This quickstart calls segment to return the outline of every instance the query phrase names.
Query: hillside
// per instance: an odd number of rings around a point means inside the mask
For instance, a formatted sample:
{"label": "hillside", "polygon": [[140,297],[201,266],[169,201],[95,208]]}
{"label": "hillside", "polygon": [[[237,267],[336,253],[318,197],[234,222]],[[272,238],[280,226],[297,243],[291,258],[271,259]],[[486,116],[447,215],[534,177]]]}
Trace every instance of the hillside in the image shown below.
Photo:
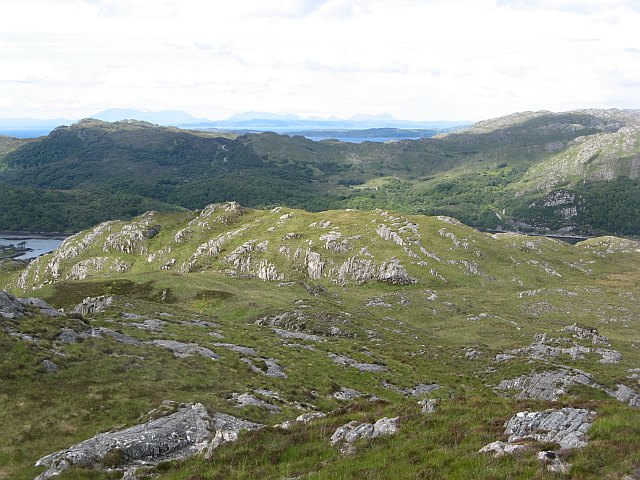
{"label": "hillside", "polygon": [[[587,234],[617,234],[636,235],[640,233],[639,135],[640,123],[638,111],[585,110],[565,113],[527,112],[478,123],[465,131],[429,138],[383,143],[367,142],[356,144],[328,140],[315,142],[299,136],[291,137],[269,133],[221,137],[219,133],[183,130],[130,121],[108,123],[90,119],[54,130],[49,136],[27,142],[5,139],[0,148],[0,200],[7,208],[0,212],[0,229],[13,230],[75,231],[108,218],[128,218],[149,209],[166,211],[195,208],[206,203],[234,200],[248,206],[286,206],[316,211],[334,208],[392,208],[408,213],[451,215],[477,227],[532,231],[560,231]],[[57,208],[73,202],[74,208]]]}
{"label": "hillside", "polygon": [[[637,377],[640,358],[637,331],[640,314],[640,243],[611,237],[595,238],[574,246],[541,237],[481,233],[448,217],[407,216],[383,210],[308,212],[286,208],[255,210],[228,203],[180,213],[147,212],[130,222],[108,221],[67,239],[58,250],[31,263],[24,271],[0,271],[0,282],[16,296],[40,298],[20,301],[0,291],[0,398],[11,407],[0,410],[0,477],[16,479],[49,478],[116,478],[135,467],[138,478],[178,479],[225,478],[556,478],[549,468],[583,479],[620,478],[640,467],[640,390]],[[518,456],[494,452],[518,450]],[[489,453],[478,452],[490,443]]]}

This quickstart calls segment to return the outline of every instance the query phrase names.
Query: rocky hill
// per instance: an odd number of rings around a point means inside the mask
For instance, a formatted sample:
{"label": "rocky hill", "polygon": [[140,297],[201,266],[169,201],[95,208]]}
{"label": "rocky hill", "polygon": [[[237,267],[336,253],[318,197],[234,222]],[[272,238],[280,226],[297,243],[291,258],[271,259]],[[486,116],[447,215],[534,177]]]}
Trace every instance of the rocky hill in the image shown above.
{"label": "rocky hill", "polygon": [[288,208],[255,210],[232,203],[212,204],[199,211],[172,213],[148,212],[129,221],[108,221],[68,238],[57,251],[33,261],[26,269],[0,271],[0,282],[9,293],[0,291],[0,397],[9,408],[0,410],[0,477],[21,479],[72,478],[307,478],[550,478],[555,475],[583,478],[636,478],[640,462],[640,352],[637,334],[640,305],[640,242],[606,236],[571,245],[542,237],[481,233],[447,216],[427,217],[382,210],[309,212]]}

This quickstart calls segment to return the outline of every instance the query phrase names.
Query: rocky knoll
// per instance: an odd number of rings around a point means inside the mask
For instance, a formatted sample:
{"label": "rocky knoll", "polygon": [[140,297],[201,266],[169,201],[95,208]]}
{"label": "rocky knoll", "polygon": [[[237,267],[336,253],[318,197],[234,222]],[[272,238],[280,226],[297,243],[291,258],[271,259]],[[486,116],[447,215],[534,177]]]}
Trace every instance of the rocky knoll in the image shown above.
{"label": "rocky knoll", "polygon": [[210,414],[202,404],[180,405],[175,413],[123,430],[99,434],[92,438],[67,449],[50,454],[38,460],[35,466],[44,466],[48,469],[38,476],[36,480],[44,480],[59,474],[66,469],[73,466],[93,468],[112,468],[118,470],[131,470],[143,465],[155,465],[162,461],[186,458],[195,454],[212,450],[224,442],[236,440],[240,431],[260,428],[261,425],[222,414]]}

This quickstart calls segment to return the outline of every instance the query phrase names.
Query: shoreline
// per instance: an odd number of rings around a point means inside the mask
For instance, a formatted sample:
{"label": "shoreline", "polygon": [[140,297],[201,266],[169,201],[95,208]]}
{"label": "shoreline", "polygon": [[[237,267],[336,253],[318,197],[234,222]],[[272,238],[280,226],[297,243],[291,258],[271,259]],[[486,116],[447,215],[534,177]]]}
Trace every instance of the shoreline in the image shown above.
{"label": "shoreline", "polygon": [[10,238],[13,240],[20,240],[35,239],[39,238],[44,239],[59,239],[63,240],[75,234],[72,233],[54,232],[37,232],[15,231],[0,231],[0,238]]}

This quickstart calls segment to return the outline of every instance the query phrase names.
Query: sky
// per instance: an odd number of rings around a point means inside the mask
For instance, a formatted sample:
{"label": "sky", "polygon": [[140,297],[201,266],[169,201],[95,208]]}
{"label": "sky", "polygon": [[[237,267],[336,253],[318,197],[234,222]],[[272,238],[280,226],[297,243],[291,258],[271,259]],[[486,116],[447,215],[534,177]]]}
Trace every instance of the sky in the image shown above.
{"label": "sky", "polygon": [[347,118],[355,114],[388,114],[406,120],[479,120],[527,110],[563,111],[582,108],[640,108],[640,0],[237,0],[233,2],[218,0],[0,0],[0,117],[81,118],[108,108],[131,108],[150,111],[181,110],[198,117],[222,119],[239,112],[256,111]]}

